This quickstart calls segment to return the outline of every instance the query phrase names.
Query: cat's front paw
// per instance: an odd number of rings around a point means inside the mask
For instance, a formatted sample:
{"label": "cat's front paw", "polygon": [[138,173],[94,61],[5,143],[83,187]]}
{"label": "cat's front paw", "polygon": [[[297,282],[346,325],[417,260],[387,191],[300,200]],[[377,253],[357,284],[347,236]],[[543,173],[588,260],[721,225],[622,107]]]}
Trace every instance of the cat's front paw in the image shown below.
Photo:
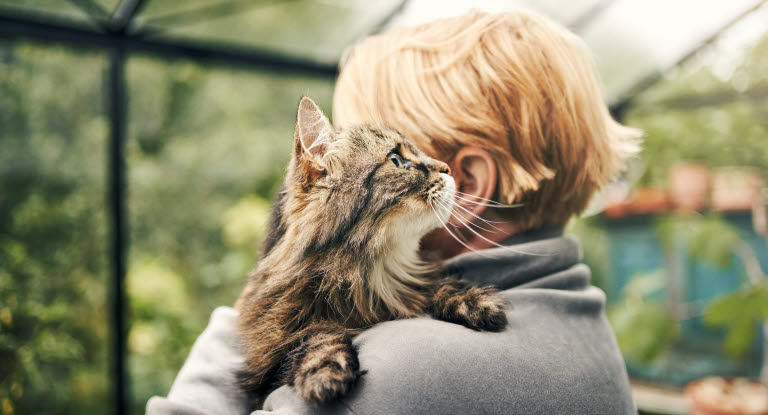
{"label": "cat's front paw", "polygon": [[293,385],[298,394],[305,400],[316,405],[327,404],[340,398],[350,391],[356,381],[361,374],[357,354],[351,344],[348,335],[318,333],[304,343],[294,357],[294,364]]}
{"label": "cat's front paw", "polygon": [[437,293],[432,308],[433,315],[438,319],[462,325],[472,329],[497,332],[503,330],[507,324],[506,308],[509,302],[493,289],[469,286],[458,287],[443,286]]}
{"label": "cat's front paw", "polygon": [[337,366],[327,365],[319,368],[316,372],[308,374],[297,381],[295,387],[299,395],[305,400],[316,405],[321,405],[329,403],[339,399],[350,391],[359,376],[359,372],[348,369],[344,370]]}

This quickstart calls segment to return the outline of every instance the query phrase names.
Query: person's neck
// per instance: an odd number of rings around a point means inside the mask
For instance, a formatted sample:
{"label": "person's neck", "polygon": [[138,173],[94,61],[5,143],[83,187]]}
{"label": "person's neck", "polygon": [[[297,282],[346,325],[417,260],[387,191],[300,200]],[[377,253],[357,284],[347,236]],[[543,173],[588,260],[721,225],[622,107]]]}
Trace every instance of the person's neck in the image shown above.
{"label": "person's neck", "polygon": [[508,222],[494,221],[487,223],[481,222],[476,225],[468,225],[465,229],[461,229],[460,236],[467,240],[465,245],[460,243],[453,238],[450,241],[457,245],[454,249],[458,250],[456,255],[468,252],[491,248],[498,246],[505,240],[520,233],[516,225]]}
{"label": "person's neck", "polygon": [[446,260],[465,253],[475,251],[497,247],[501,245],[511,245],[541,239],[551,238],[562,236],[564,232],[564,225],[554,225],[542,228],[530,229],[519,231],[511,222],[495,221],[490,224],[482,223],[483,230],[471,225],[471,230],[465,229],[459,230],[451,225],[450,233],[444,228],[437,229],[427,234],[421,241],[422,252],[431,260]]}
{"label": "person's neck", "polygon": [[422,249],[429,253],[429,257],[438,257],[442,259],[448,259],[463,253],[485,249],[500,245],[504,241],[519,233],[513,223],[506,222],[494,221],[495,222],[467,225],[463,228],[457,228],[450,225],[448,229],[440,228],[428,233],[421,241]]}

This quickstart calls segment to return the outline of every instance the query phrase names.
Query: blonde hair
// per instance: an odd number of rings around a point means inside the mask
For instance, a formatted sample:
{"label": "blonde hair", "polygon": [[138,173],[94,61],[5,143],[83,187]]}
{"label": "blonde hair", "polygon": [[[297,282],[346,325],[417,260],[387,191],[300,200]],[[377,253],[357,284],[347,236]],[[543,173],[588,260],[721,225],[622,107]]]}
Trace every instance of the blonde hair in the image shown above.
{"label": "blonde hair", "polygon": [[621,125],[612,119],[602,99],[585,46],[577,36],[542,17],[522,11],[494,14],[472,11],[462,16],[438,20],[414,27],[399,28],[364,39],[345,51],[334,95],[333,118],[337,128],[358,124],[385,125],[401,132],[433,157],[449,161],[463,145],[484,148],[493,156],[499,173],[496,197],[503,203],[523,202],[524,207],[514,210],[514,220],[520,230],[567,223],[572,215],[582,212],[594,192],[623,167],[625,159],[637,152],[638,131]]}

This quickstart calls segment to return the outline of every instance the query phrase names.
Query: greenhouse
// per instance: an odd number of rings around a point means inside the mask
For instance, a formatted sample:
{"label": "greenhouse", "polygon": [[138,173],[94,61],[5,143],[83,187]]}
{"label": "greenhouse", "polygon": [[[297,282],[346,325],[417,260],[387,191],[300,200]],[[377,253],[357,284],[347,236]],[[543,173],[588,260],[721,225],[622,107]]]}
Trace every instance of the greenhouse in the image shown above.
{"label": "greenhouse", "polygon": [[495,0],[442,2],[433,0],[231,0],[0,0],[0,413],[142,413],[150,396],[165,395],[215,307],[234,303],[259,255],[274,195],[279,189],[291,153],[298,98],[309,95],[330,115],[339,63],[346,48],[364,37],[465,12],[474,7],[493,12],[524,8],[547,16],[584,39],[599,73],[603,96],[615,120],[644,130],[642,155],[596,197],[586,214],[567,228],[582,241],[584,261],[592,270],[591,283],[607,293],[606,311],[627,366],[635,401],[641,413],[687,414],[683,387],[708,376],[759,378],[768,376],[768,281],[768,144],[768,7],[765,0],[697,1],[580,0],[576,1]]}

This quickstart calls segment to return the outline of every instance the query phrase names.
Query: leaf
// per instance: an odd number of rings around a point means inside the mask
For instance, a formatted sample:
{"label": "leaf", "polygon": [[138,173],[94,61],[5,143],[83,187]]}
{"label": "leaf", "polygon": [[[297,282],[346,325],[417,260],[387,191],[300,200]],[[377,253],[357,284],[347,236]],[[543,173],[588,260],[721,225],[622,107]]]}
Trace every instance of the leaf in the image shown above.
{"label": "leaf", "polygon": [[724,295],[712,301],[706,308],[704,312],[704,323],[711,327],[722,327],[738,317],[740,307],[743,300],[743,296],[742,293],[737,291],[733,293]]}
{"label": "leaf", "polygon": [[615,333],[622,353],[627,357],[643,362],[650,362],[660,357],[679,337],[679,325],[667,315],[666,311],[661,305],[654,303],[638,303],[625,301],[609,310],[608,316]]}
{"label": "leaf", "polygon": [[691,232],[688,238],[688,252],[691,258],[706,262],[715,266],[722,267],[728,266],[732,262],[733,256],[733,247],[743,241],[736,228],[728,223],[720,217],[715,215],[709,215],[695,222]]}
{"label": "leaf", "polygon": [[665,278],[665,271],[661,269],[651,272],[634,274],[624,289],[624,296],[629,299],[640,300],[658,291],[663,289],[666,283]]}
{"label": "leaf", "polygon": [[688,255],[693,259],[701,261],[717,267],[729,266],[733,258],[733,247],[743,242],[738,230],[718,215],[713,214],[705,216],[695,214],[679,213],[665,216],[656,221],[656,231],[663,247],[668,250],[673,249],[679,243],[686,247]]}
{"label": "leaf", "polygon": [[727,329],[724,344],[724,351],[730,358],[740,358],[744,356],[754,341],[757,329],[754,321],[747,318],[737,320]]}
{"label": "leaf", "polygon": [[764,324],[768,318],[768,281],[757,285],[749,286],[738,291],[724,295],[712,301],[705,310],[704,317],[705,323],[712,327],[723,327],[727,331],[723,346],[725,352],[728,356],[736,358],[743,357],[748,351],[755,339],[759,324]]}

